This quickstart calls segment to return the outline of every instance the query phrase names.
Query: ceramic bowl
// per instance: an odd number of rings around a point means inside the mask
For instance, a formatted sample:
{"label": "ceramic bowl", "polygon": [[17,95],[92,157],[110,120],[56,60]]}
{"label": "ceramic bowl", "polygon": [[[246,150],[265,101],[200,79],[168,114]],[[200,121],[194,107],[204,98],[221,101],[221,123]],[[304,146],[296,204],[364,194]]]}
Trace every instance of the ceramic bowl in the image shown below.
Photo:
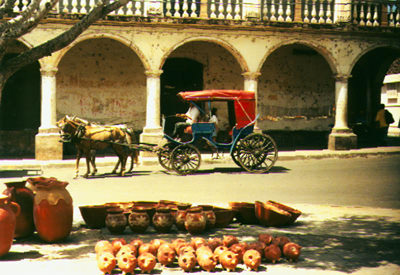
{"label": "ceramic bowl", "polygon": [[80,206],[79,209],[82,217],[88,227],[94,229],[99,229],[105,227],[105,218],[107,214],[107,209],[111,208],[113,206],[101,205],[88,205],[84,206]]}
{"label": "ceramic bowl", "polygon": [[216,218],[215,228],[223,228],[227,226],[231,223],[232,223],[234,218],[236,214],[236,211],[231,209],[221,208],[216,208],[216,206],[213,210],[215,214]]}
{"label": "ceramic bowl", "polygon": [[229,204],[230,208],[236,211],[236,218],[240,223],[245,224],[258,224],[259,222],[255,214],[255,205],[254,203],[242,202],[229,202]]}
{"label": "ceramic bowl", "polygon": [[[293,224],[294,222],[301,213],[300,211],[291,208],[282,204],[277,203],[273,202],[267,202],[265,203],[257,201],[255,203],[255,210],[256,216],[260,223],[265,226],[274,226],[278,227],[281,226],[285,226]],[[293,211],[293,214],[290,212],[287,210]]]}

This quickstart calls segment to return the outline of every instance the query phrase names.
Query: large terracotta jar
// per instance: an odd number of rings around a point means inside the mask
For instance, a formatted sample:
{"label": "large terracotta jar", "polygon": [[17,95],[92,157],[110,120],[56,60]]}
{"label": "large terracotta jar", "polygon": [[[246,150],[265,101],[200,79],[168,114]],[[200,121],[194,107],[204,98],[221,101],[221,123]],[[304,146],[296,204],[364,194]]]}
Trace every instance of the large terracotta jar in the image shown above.
{"label": "large terracotta jar", "polygon": [[152,220],[153,221],[153,225],[157,232],[164,233],[168,233],[171,229],[174,223],[174,219],[171,212],[171,209],[164,207],[161,207],[157,208]]}
{"label": "large terracotta jar", "polygon": [[188,204],[178,204],[177,207],[177,211],[175,217],[175,224],[178,230],[186,230],[185,226],[185,222],[187,210],[192,205]]}
{"label": "large terracotta jar", "polygon": [[7,187],[3,194],[7,195],[10,199],[18,204],[21,208],[20,215],[17,216],[15,232],[15,238],[20,238],[29,236],[33,234],[35,227],[33,218],[33,214],[34,194],[32,190],[26,187],[26,181],[20,181],[18,182],[10,182],[4,183]]}
{"label": "large terracotta jar", "polygon": [[117,207],[115,208],[111,208],[107,210],[107,215],[105,219],[105,223],[107,228],[110,232],[112,234],[121,234],[124,232],[127,225],[127,218],[125,214],[123,209]]}
{"label": "large terracotta jar", "polygon": [[206,221],[206,230],[214,228],[216,223],[216,216],[213,210],[213,206],[211,205],[201,205],[201,206],[203,210],[203,214],[205,215]]}
{"label": "large terracotta jar", "polygon": [[8,253],[12,245],[14,237],[14,233],[16,225],[16,218],[20,212],[20,208],[18,204],[10,200],[9,196],[4,195],[0,195],[0,257]]}
{"label": "large terracotta jar", "polygon": [[149,226],[150,224],[150,218],[147,212],[147,209],[143,207],[133,207],[131,211],[132,211],[129,215],[128,220],[128,224],[130,228],[133,232],[140,233],[144,233]]}
{"label": "large terracotta jar", "polygon": [[63,182],[53,178],[47,178],[40,177],[36,178],[31,178],[27,180],[33,187],[33,191],[35,192],[34,205],[34,209],[33,213],[35,226],[38,234],[41,239],[47,242],[58,242],[63,240],[68,237],[72,229],[73,217],[73,206],[72,199],[69,193],[66,189],[68,182]]}
{"label": "large terracotta jar", "polygon": [[188,232],[192,234],[199,234],[203,232],[206,228],[206,224],[207,222],[204,214],[201,207],[195,207],[188,209],[186,216],[185,223],[185,227]]}

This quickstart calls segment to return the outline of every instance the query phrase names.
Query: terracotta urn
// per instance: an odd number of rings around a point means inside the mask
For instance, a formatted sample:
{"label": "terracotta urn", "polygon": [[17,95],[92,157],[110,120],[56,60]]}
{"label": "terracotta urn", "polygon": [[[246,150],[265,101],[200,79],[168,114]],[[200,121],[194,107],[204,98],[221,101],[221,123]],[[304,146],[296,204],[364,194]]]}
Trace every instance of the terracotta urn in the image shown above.
{"label": "terracotta urn", "polygon": [[187,211],[190,207],[190,204],[178,204],[177,207],[177,209],[175,217],[175,224],[178,230],[182,230],[182,231],[186,230],[185,226],[185,222]]}
{"label": "terracotta urn", "polygon": [[223,268],[227,270],[228,272],[236,270],[235,269],[239,262],[238,259],[238,255],[231,251],[228,250],[223,252],[219,255],[219,261]]}
{"label": "terracotta urn", "polygon": [[170,209],[166,207],[158,207],[152,219],[153,225],[157,232],[162,233],[168,233],[171,229],[174,223],[174,219],[173,217]]}
{"label": "terracotta urn", "polygon": [[138,265],[142,272],[147,273],[148,273],[152,272],[155,267],[156,263],[156,257],[152,254],[147,252],[142,254],[138,257]]}
{"label": "terracotta urn", "polygon": [[143,233],[146,231],[150,224],[150,218],[148,214],[147,209],[143,207],[133,207],[130,214],[129,215],[128,220],[128,224],[131,230],[136,233]]}
{"label": "terracotta urn", "polygon": [[20,181],[16,182],[10,182],[4,183],[7,187],[3,194],[7,195],[10,199],[18,204],[21,208],[20,215],[17,216],[15,232],[15,238],[21,238],[26,237],[32,235],[35,230],[35,227],[33,217],[33,213],[34,195],[33,191],[26,186],[26,181]]}
{"label": "terracotta urn", "polygon": [[206,228],[206,224],[207,222],[201,207],[196,207],[188,209],[185,221],[185,227],[187,231],[191,234],[199,234],[203,232]]}
{"label": "terracotta urn", "polygon": [[213,206],[211,205],[201,205],[202,209],[206,219],[206,230],[208,230],[214,228],[216,223],[216,216],[213,210]]}
{"label": "terracotta urn", "polygon": [[292,242],[287,242],[283,247],[283,255],[290,261],[297,261],[300,255],[301,251],[301,246],[297,244]]}
{"label": "terracotta urn", "polygon": [[279,246],[274,244],[271,244],[264,249],[264,255],[267,260],[273,263],[275,263],[281,259],[282,254],[281,250]]}
{"label": "terracotta urn", "polygon": [[123,209],[119,208],[109,208],[111,209],[107,209],[107,213],[106,217],[105,222],[107,228],[111,234],[122,234],[125,230],[127,223],[127,219]]}
{"label": "terracotta urn", "polygon": [[69,193],[66,189],[68,182],[59,181],[54,178],[49,178],[39,177],[37,178],[28,178],[27,181],[31,184],[32,188],[35,193],[33,213],[34,221],[37,232],[40,238],[46,242],[56,242],[61,241],[68,237],[72,229],[73,217],[73,202]]}
{"label": "terracotta urn", "polygon": [[8,253],[11,247],[13,242],[15,229],[16,227],[17,217],[20,212],[20,208],[18,204],[10,200],[9,196],[4,195],[0,195],[0,233],[1,231],[0,238],[0,257]]}
{"label": "terracotta urn", "polygon": [[178,258],[178,263],[181,268],[186,272],[191,272],[195,267],[197,262],[196,260],[196,256],[192,253],[182,253]]}
{"label": "terracotta urn", "polygon": [[261,253],[258,251],[254,249],[250,249],[246,251],[243,256],[243,261],[246,266],[249,270],[252,270],[257,271],[261,263]]}

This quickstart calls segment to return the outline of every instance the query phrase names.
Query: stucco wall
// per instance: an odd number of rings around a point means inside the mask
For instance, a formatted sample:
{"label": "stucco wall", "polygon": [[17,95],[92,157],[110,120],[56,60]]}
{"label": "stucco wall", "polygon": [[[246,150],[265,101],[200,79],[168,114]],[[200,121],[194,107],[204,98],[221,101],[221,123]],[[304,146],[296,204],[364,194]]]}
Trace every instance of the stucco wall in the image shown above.
{"label": "stucco wall", "polygon": [[57,117],[59,118],[66,114],[79,116],[92,121],[108,124],[115,123],[127,123],[136,130],[142,130],[145,124],[146,98],[146,79],[143,66],[137,55],[129,48],[114,40],[99,38],[84,41],[71,48],[60,62],[57,75]]}
{"label": "stucco wall", "polygon": [[333,123],[333,109],[335,97],[335,85],[333,76],[328,64],[320,54],[308,47],[300,45],[291,45],[282,47],[269,56],[262,68],[259,82],[258,103],[258,111],[261,117],[259,127],[263,129],[312,130],[316,130],[320,131],[329,129],[329,124]]}

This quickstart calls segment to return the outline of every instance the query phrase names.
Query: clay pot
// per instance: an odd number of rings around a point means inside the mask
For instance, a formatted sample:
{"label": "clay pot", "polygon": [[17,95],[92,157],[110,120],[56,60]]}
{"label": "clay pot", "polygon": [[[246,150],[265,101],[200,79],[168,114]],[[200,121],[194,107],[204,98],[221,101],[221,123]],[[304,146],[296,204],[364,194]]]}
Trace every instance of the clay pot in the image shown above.
{"label": "clay pot", "polygon": [[171,266],[174,261],[176,256],[175,251],[172,247],[171,245],[161,245],[157,252],[157,259],[160,264],[164,266]]}
{"label": "clay pot", "polygon": [[287,242],[283,247],[283,255],[290,261],[297,261],[300,255],[301,251],[301,246],[297,244],[292,242]]}
{"label": "clay pot", "polygon": [[217,264],[217,260],[213,253],[211,252],[205,251],[201,253],[197,253],[197,257],[196,258],[199,265],[202,269],[208,272],[210,272],[214,270]]}
{"label": "clay pot", "polygon": [[178,230],[186,230],[185,225],[185,221],[186,217],[187,209],[189,209],[191,205],[189,204],[178,204],[177,207],[177,211],[175,217],[175,224]]}
{"label": "clay pot", "polygon": [[158,208],[157,208],[152,220],[154,228],[155,228],[157,232],[164,233],[169,233],[174,223],[174,219],[169,208],[160,207]]}
{"label": "clay pot", "polygon": [[226,269],[229,273],[229,271],[233,271],[235,270],[237,265],[238,265],[238,255],[233,252],[228,250],[221,253],[219,257],[219,261],[224,269]]}
{"label": "clay pot", "polygon": [[215,227],[218,228],[223,228],[228,226],[233,220],[237,212],[231,209],[219,208],[214,208],[213,210],[216,218]]}
{"label": "clay pot", "polygon": [[152,254],[147,252],[142,254],[138,257],[138,265],[142,272],[147,273],[145,272],[149,273],[153,270],[156,264],[156,257]]}
{"label": "clay pot", "polygon": [[196,256],[192,253],[182,253],[178,258],[178,263],[181,268],[186,272],[189,272],[193,270],[196,265],[197,261],[196,260]]}
{"label": "clay pot", "polygon": [[20,213],[17,217],[14,238],[21,238],[26,237],[32,235],[35,230],[35,227],[33,218],[33,214],[34,194],[32,190],[25,186],[27,181],[20,181],[18,182],[8,182],[4,184],[8,187],[4,190],[3,194],[7,195],[11,200],[15,202],[19,205],[21,209]]}
{"label": "clay pot", "polygon": [[125,230],[127,223],[127,219],[123,209],[119,208],[111,208],[107,210],[107,213],[105,223],[107,228],[111,234],[122,234]]}
{"label": "clay pot", "polygon": [[255,214],[255,205],[254,203],[242,202],[229,202],[229,204],[230,208],[236,211],[236,218],[240,223],[245,224],[258,224],[259,222]]}
{"label": "clay pot", "polygon": [[250,249],[246,251],[243,256],[243,261],[247,268],[251,270],[257,271],[261,263],[261,254],[259,251],[252,249]]}
{"label": "clay pot", "polygon": [[103,205],[86,205],[84,206],[80,206],[79,209],[82,217],[88,227],[92,229],[97,229],[104,228],[105,226],[105,220],[107,213],[107,209],[112,208],[111,206]]}
{"label": "clay pot", "polygon": [[117,261],[114,255],[110,252],[106,252],[108,251],[104,252],[103,252],[97,255],[97,263],[99,270],[105,274],[107,274],[105,273],[111,274],[112,270],[116,267]]}
{"label": "clay pot", "polygon": [[38,235],[43,240],[47,242],[56,242],[61,241],[68,237],[72,229],[73,215],[73,204],[72,199],[69,193],[66,189],[67,184],[69,183],[60,181],[54,178],[46,178],[41,177],[37,178],[30,178],[26,180],[33,186],[33,191],[35,192],[33,213],[34,221]]}
{"label": "clay pot", "polygon": [[264,257],[269,261],[273,263],[275,263],[281,259],[282,254],[281,250],[278,245],[272,244],[271,244],[264,249]]}
{"label": "clay pot", "polygon": [[187,210],[187,213],[185,221],[185,227],[187,231],[191,234],[199,234],[203,232],[206,228],[206,224],[207,222],[201,207],[195,207]]}
{"label": "clay pot", "polygon": [[17,217],[20,213],[20,208],[18,204],[10,200],[9,196],[4,195],[0,195],[0,233],[1,231],[0,238],[0,257],[8,253],[11,247],[13,242],[15,229],[16,227]]}
{"label": "clay pot", "polygon": [[216,220],[216,216],[213,210],[213,206],[209,205],[202,205],[199,207],[202,207],[203,211],[204,216],[205,214],[206,222],[206,230],[207,230],[211,229],[215,227]]}
{"label": "clay pot", "polygon": [[302,212],[298,210],[283,204],[270,200],[266,202],[268,203],[267,204],[273,205],[281,209],[290,213],[291,217],[289,220],[287,225],[293,224],[302,213]]}
{"label": "clay pot", "polygon": [[285,226],[290,225],[300,216],[301,212],[287,206],[274,202],[270,201],[265,203],[259,201],[255,201],[255,213],[257,218],[262,225],[267,226]]}
{"label": "clay pot", "polygon": [[130,214],[129,215],[128,220],[128,224],[131,230],[136,233],[143,233],[146,231],[150,224],[150,218],[147,212],[146,208],[140,207],[133,207]]}

